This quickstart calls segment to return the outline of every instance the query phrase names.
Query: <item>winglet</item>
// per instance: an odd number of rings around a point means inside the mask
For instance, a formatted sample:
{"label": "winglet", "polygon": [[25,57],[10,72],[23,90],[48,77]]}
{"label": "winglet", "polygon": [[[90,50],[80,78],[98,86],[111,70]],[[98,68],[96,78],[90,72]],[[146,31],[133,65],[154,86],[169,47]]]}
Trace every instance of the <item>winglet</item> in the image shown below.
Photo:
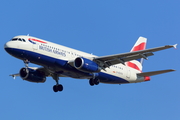
{"label": "winglet", "polygon": [[177,49],[177,45],[179,44],[177,44],[173,45],[174,48]]}

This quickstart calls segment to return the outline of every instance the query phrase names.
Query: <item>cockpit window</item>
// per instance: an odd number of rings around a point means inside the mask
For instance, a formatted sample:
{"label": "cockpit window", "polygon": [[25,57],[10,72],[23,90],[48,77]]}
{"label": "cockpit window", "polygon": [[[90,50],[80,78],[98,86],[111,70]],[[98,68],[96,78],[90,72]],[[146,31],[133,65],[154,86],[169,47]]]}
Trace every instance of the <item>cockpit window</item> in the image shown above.
{"label": "cockpit window", "polygon": [[19,38],[15,38],[11,39],[11,41],[17,41],[18,39]]}
{"label": "cockpit window", "polygon": [[23,42],[26,42],[25,39],[22,39]]}
{"label": "cockpit window", "polygon": [[18,38],[18,41],[22,41],[22,39],[20,38]]}
{"label": "cockpit window", "polygon": [[21,38],[14,38],[10,40],[13,41],[19,41],[26,42],[25,39]]}

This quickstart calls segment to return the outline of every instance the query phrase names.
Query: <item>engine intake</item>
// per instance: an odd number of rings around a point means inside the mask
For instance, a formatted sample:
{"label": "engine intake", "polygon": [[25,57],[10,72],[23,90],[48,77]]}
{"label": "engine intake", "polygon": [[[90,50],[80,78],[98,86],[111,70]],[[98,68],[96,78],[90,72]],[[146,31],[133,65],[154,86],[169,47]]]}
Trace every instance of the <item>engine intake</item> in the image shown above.
{"label": "engine intake", "polygon": [[21,78],[24,80],[31,82],[42,83],[44,83],[46,80],[46,76],[42,73],[40,71],[29,68],[21,68],[19,73]]}
{"label": "engine intake", "polygon": [[95,64],[95,62],[88,59],[81,57],[79,57],[75,59],[74,63],[74,67],[79,70],[84,72],[91,73],[95,73],[100,72],[101,69],[100,68],[96,62]]}

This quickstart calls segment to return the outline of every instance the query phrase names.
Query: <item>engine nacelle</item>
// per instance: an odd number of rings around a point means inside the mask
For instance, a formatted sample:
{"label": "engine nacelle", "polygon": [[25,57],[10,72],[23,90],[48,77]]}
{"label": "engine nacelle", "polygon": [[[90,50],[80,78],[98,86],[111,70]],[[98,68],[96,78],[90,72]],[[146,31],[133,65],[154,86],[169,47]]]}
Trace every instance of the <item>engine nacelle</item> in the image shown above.
{"label": "engine nacelle", "polygon": [[39,71],[29,68],[21,68],[19,73],[21,78],[24,80],[26,80],[30,82],[43,83],[46,81],[46,76]]}
{"label": "engine nacelle", "polygon": [[95,73],[100,72],[101,69],[100,68],[96,62],[95,64],[95,62],[88,59],[81,57],[79,57],[75,59],[74,63],[74,67],[79,70],[84,72],[91,73]]}

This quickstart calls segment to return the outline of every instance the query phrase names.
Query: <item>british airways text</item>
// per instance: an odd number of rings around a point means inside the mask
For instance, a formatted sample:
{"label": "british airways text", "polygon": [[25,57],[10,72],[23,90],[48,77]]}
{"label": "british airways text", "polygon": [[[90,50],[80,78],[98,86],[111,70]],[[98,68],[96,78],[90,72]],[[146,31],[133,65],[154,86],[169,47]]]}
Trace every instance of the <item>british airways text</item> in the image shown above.
{"label": "british airways text", "polygon": [[46,46],[39,45],[39,49],[45,51],[50,52],[55,54],[60,55],[64,57],[66,57],[66,53],[58,51],[58,50],[50,48]]}

